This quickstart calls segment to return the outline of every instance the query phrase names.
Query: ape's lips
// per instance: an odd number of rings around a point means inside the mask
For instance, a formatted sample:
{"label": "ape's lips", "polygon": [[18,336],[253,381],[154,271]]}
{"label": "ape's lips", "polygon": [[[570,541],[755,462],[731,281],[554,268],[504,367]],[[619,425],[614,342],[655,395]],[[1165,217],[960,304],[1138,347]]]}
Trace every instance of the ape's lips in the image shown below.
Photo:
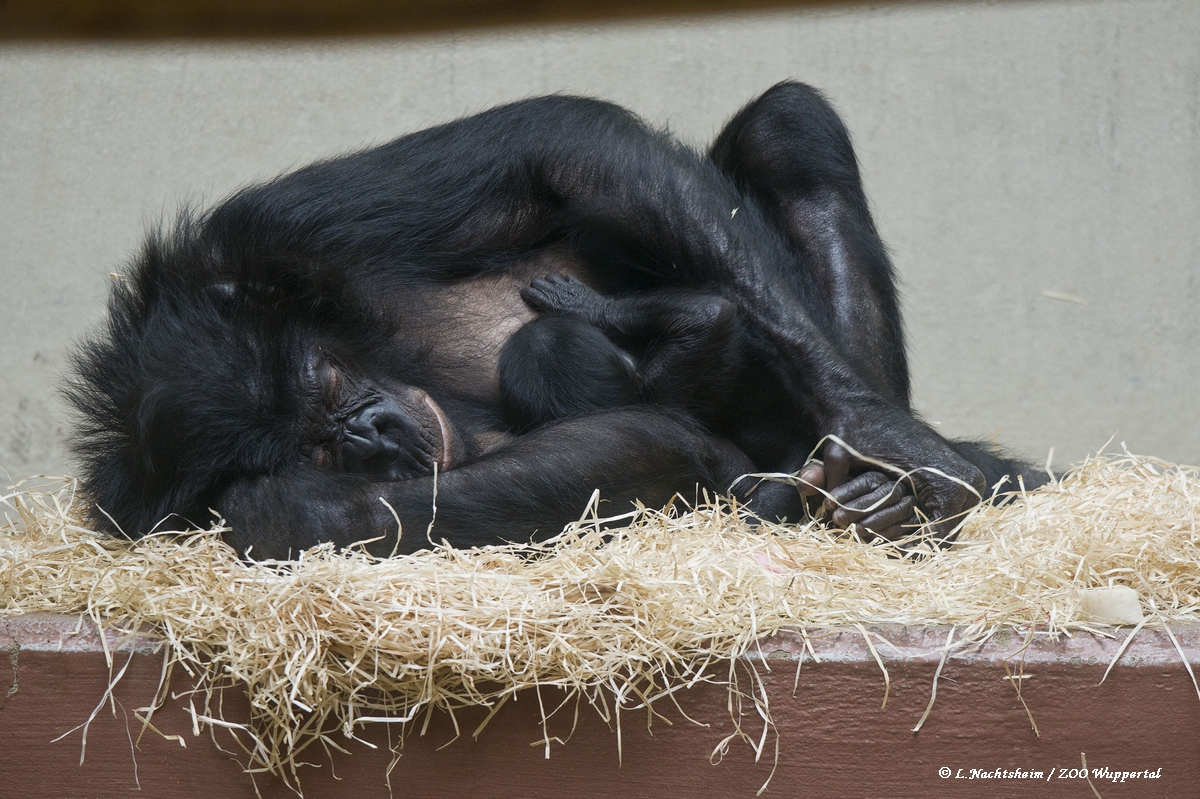
{"label": "ape's lips", "polygon": [[443,472],[451,468],[455,462],[454,451],[456,443],[456,438],[452,432],[452,427],[447,417],[438,404],[425,392],[421,390],[423,405],[433,417],[434,424],[428,428],[431,433],[436,433],[439,443],[435,453],[438,470]]}
{"label": "ape's lips", "polygon": [[[445,472],[462,462],[463,444],[457,430],[447,415],[434,399],[425,390],[411,386],[406,386],[391,395],[391,399],[411,421],[416,430],[410,429],[408,436],[415,432],[420,442],[417,446],[421,453],[418,457],[425,467],[421,471],[427,475],[432,475],[436,466],[437,472]],[[398,479],[406,479],[415,475],[410,474]]]}

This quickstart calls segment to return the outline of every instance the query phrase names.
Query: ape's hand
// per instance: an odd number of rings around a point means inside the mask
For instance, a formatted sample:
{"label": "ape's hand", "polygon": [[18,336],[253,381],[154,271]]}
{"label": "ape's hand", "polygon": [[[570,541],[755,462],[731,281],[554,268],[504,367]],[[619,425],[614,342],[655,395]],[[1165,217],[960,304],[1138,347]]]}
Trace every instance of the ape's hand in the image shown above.
{"label": "ape's hand", "polygon": [[920,525],[911,491],[904,481],[878,471],[863,472],[852,478],[846,479],[852,464],[849,452],[842,447],[832,442],[825,446],[825,462],[812,461],[801,470],[799,490],[802,495],[812,497],[823,494],[825,498],[822,504],[833,526],[848,530],[852,525],[870,535],[895,540],[914,533]]}
{"label": "ape's hand", "polygon": [[[801,472],[800,492],[806,496],[825,495],[824,506],[834,526],[848,530],[851,525],[883,538],[895,540],[915,533],[923,521],[932,521],[929,531],[939,538],[949,536],[964,512],[979,503],[979,496],[964,485],[934,472],[919,470],[904,478],[879,471],[862,471],[867,466],[841,445],[831,441],[824,446],[824,463],[810,462]],[[981,475],[966,464],[963,480],[974,487]],[[954,475],[953,464],[938,464],[939,470]]]}

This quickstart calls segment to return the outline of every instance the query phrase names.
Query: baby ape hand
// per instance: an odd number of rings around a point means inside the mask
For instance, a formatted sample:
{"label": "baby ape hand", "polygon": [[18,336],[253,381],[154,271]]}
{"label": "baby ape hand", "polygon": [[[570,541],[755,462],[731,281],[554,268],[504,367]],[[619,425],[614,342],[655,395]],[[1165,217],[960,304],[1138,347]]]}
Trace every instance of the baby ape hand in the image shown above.
{"label": "baby ape hand", "polygon": [[531,308],[540,312],[573,314],[582,317],[593,324],[598,324],[608,300],[572,275],[551,274],[541,278],[536,278],[520,292],[523,299]]}

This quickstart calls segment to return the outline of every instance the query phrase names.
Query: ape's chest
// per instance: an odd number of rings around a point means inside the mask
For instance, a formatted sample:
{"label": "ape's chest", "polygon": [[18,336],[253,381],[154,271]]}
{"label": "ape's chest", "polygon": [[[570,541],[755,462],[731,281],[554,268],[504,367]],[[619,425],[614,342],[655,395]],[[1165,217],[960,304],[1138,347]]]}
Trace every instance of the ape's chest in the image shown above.
{"label": "ape's chest", "polygon": [[488,406],[499,406],[498,365],[501,351],[513,334],[538,315],[523,300],[520,293],[534,278],[553,273],[583,276],[584,269],[576,259],[558,252],[547,251],[506,269],[423,289],[420,297],[396,298],[405,309],[394,332],[397,346],[416,353],[434,384],[426,387],[433,392]]}

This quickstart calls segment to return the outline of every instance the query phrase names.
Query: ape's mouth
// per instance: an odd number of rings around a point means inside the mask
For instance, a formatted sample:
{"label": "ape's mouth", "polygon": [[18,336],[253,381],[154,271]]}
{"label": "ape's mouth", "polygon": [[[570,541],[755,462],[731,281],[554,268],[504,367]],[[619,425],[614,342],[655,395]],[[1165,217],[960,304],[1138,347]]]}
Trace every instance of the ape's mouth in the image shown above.
{"label": "ape's mouth", "polygon": [[463,443],[457,429],[435,400],[424,390],[411,386],[398,386],[388,392],[373,394],[336,422],[337,428],[332,439],[315,447],[309,456],[318,467],[364,476],[375,481],[393,482],[426,477],[452,469],[462,461]]}
{"label": "ape's mouth", "polygon": [[443,472],[452,468],[456,463],[455,451],[457,442],[452,426],[444,412],[428,393],[418,389],[423,407],[433,419],[427,428],[423,425],[423,429],[427,429],[432,435],[436,436],[437,444],[434,451],[438,471]]}
{"label": "ape's mouth", "polygon": [[381,425],[380,434],[386,442],[387,459],[391,462],[383,471],[386,475],[385,479],[398,480],[433,475],[435,471],[444,472],[456,467],[463,459],[463,445],[458,430],[439,404],[425,390],[412,386],[405,386],[383,401],[400,411],[407,419],[404,423]]}

